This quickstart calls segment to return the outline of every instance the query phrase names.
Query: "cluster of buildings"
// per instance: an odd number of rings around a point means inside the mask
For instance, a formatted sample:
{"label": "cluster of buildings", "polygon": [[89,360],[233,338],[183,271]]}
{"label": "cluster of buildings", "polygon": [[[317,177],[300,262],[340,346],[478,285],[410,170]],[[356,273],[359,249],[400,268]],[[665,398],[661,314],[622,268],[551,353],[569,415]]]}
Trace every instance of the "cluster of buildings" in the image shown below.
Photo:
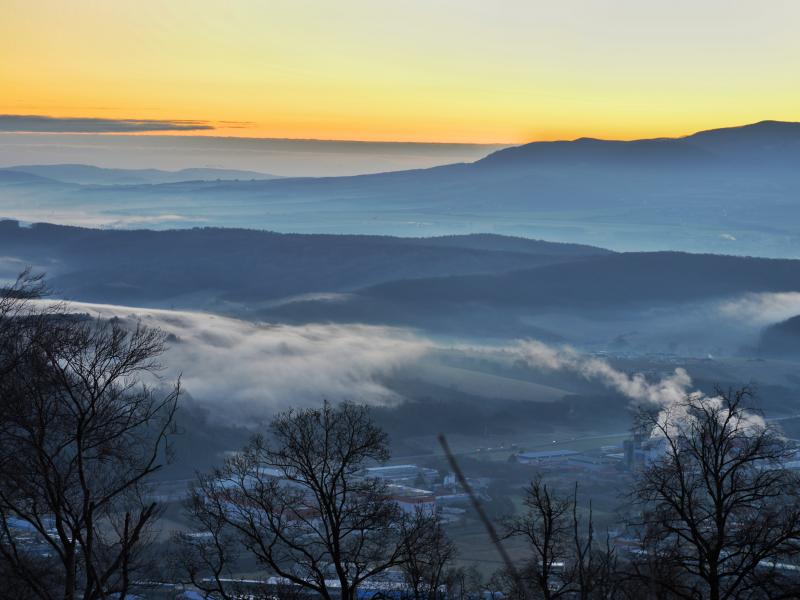
{"label": "cluster of buildings", "polygon": [[635,472],[650,465],[655,461],[664,456],[665,450],[662,439],[645,438],[642,434],[636,434],[630,439],[623,440],[623,448],[622,457],[624,469],[629,472]]}
{"label": "cluster of buildings", "polygon": [[573,475],[579,472],[584,476],[612,477],[621,473],[634,473],[649,465],[664,454],[662,441],[635,434],[632,438],[623,440],[620,444],[602,446],[591,450],[579,451],[568,449],[550,449],[538,451],[521,452],[513,455],[513,460],[519,464],[533,466],[541,470]]}
{"label": "cluster of buildings", "polygon": [[[456,482],[453,475],[441,476],[437,470],[412,464],[367,467],[357,474],[355,478],[363,480],[377,480],[383,483],[390,499],[406,513],[428,515],[441,514],[446,521],[451,521],[463,515],[467,511],[458,507],[468,504],[469,498]],[[233,513],[248,509],[241,490],[232,488],[224,481],[219,481],[219,492],[224,495],[224,502]],[[253,477],[253,484],[266,478],[278,480],[281,486],[303,490],[303,486],[297,482],[286,479],[279,470],[261,468],[257,477]],[[477,490],[486,489],[489,479],[470,479],[470,484]],[[297,515],[305,520],[314,520],[314,514]],[[234,488],[242,483],[234,483]]]}
{"label": "cluster of buildings", "polygon": [[426,468],[411,464],[370,467],[363,470],[361,476],[367,478],[377,479],[385,483],[391,499],[406,512],[413,514],[422,514],[428,516],[435,514],[437,508],[435,495],[428,488],[438,477],[438,472],[434,469]]}
{"label": "cluster of buildings", "polygon": [[[463,508],[469,503],[469,498],[456,481],[455,475],[449,474],[442,477],[438,470],[413,464],[404,464],[366,468],[361,476],[379,479],[386,483],[392,499],[407,512],[419,511],[426,515],[439,514],[445,522],[459,521],[467,511]],[[487,487],[489,480],[485,478],[467,479],[471,487],[479,492]]]}
{"label": "cluster of buildings", "polygon": [[[53,551],[52,546],[48,543],[46,538],[32,525],[23,519],[8,516],[5,520],[5,525],[8,534],[12,537],[18,552],[29,553],[41,557],[45,557],[50,556]],[[47,528],[44,534],[52,539],[57,539],[58,534],[52,519],[44,519],[46,520],[41,524]]]}
{"label": "cluster of buildings", "polygon": [[515,455],[514,459],[517,463],[535,467],[539,470],[547,472],[549,471],[574,477],[580,472],[582,477],[590,477],[594,475],[600,478],[619,473],[620,467],[620,462],[616,447],[613,447],[614,452],[605,452],[597,450],[582,452],[566,449],[557,449],[540,451],[524,452]]}

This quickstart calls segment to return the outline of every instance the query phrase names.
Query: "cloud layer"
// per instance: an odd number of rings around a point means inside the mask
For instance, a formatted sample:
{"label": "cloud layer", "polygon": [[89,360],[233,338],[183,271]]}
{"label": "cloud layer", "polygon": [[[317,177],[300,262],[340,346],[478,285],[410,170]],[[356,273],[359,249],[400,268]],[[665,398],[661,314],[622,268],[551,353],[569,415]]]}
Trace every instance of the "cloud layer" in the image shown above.
{"label": "cloud layer", "polygon": [[389,403],[400,400],[381,381],[397,369],[420,359],[432,345],[406,332],[394,328],[359,325],[327,325],[319,324],[299,326],[258,324],[203,313],[133,308],[105,305],[70,303],[70,310],[104,318],[116,317],[140,322],[147,326],[159,328],[169,335],[169,348],[163,362],[167,367],[164,377],[173,378],[182,373],[183,384],[194,404],[214,410],[214,419],[241,424],[254,423],[276,411],[291,407],[318,405],[326,398],[335,401],[347,399],[368,403]]}
{"label": "cloud layer", "polygon": [[[240,424],[256,424],[276,411],[294,407],[319,405],[325,398],[335,402],[346,399],[373,404],[393,403],[402,399],[385,385],[386,378],[402,368],[415,365],[433,350],[447,349],[406,330],[384,326],[315,324],[297,326],[261,324],[203,313],[70,302],[68,310],[102,318],[118,318],[158,328],[168,334],[169,349],[163,361],[167,368],[164,376],[171,380],[181,375],[192,404],[208,409],[216,421]],[[692,379],[686,369],[678,368],[656,380],[649,379],[642,373],[631,374],[618,370],[606,360],[582,354],[567,346],[554,347],[535,340],[522,340],[506,346],[457,345],[451,349],[503,360],[520,360],[532,368],[570,372],[613,390],[630,399],[633,405],[656,408],[670,427],[688,427],[692,423],[686,401],[720,404],[720,398],[707,396],[693,387]],[[759,415],[746,413],[747,427],[764,427],[764,421]]]}
{"label": "cloud layer", "polygon": [[1,114],[0,119],[0,132],[23,133],[128,133],[162,131],[185,131],[208,130],[215,129],[212,125],[205,121],[183,120],[108,119],[104,118],[66,118],[41,115],[19,115]]}

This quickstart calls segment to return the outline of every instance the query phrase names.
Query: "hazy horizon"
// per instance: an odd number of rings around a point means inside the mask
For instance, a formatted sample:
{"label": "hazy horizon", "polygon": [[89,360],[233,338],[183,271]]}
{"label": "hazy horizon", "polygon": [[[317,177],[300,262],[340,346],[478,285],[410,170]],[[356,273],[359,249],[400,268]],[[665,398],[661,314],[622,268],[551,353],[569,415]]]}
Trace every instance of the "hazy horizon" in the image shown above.
{"label": "hazy horizon", "polygon": [[461,162],[471,162],[505,146],[499,145],[285,139],[220,137],[214,136],[166,136],[151,135],[42,133],[38,134],[0,132],[0,167],[41,164],[84,164],[106,168],[179,170],[189,168],[216,168],[250,170],[282,176],[340,176],[422,168]]}
{"label": "hazy horizon", "polygon": [[[130,121],[122,121],[89,119],[89,127],[86,132],[58,132],[63,123],[88,121],[79,119],[52,119],[48,117],[8,115],[0,115],[0,168],[43,165],[84,165],[112,169],[155,169],[169,171],[189,169],[219,169],[244,170],[283,177],[320,177],[362,175],[474,162],[502,149],[539,142],[572,142],[587,139],[606,141],[637,141],[680,140],[698,133],[738,128],[765,123],[794,123],[769,118],[717,127],[705,127],[678,135],[638,138],[607,137],[595,138],[582,134],[572,139],[532,139],[519,144],[498,144],[317,139],[232,137],[216,135],[184,135],[126,134],[113,129],[121,122],[125,128]],[[14,131],[12,126],[3,124],[5,118],[14,124],[16,116],[22,119],[44,119],[49,132]],[[98,121],[112,129],[99,133],[90,133]]]}

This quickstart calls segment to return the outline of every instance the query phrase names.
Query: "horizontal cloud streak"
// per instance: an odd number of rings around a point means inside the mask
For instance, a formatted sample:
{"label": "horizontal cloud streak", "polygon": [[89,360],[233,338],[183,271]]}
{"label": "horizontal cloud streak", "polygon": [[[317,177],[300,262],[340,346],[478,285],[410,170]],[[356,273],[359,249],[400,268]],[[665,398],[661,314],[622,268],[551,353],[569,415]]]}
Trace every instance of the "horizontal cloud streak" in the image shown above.
{"label": "horizontal cloud streak", "polygon": [[0,132],[21,133],[126,133],[164,131],[182,131],[213,130],[214,126],[205,121],[185,120],[158,120],[54,117],[43,115],[19,115],[1,114],[0,119]]}
{"label": "horizontal cloud streak", "polygon": [[16,209],[9,209],[0,214],[0,220],[10,219],[19,221],[23,223],[50,223],[55,222],[70,226],[96,228],[115,229],[128,229],[141,226],[150,227],[168,224],[172,226],[179,225],[185,225],[199,226],[208,223],[208,218],[199,216],[175,214],[125,215],[105,212],[93,213],[83,210],[54,210],[40,209],[36,210]]}
{"label": "horizontal cloud streak", "polygon": [[[693,417],[686,402],[719,404],[722,400],[694,388],[692,379],[686,369],[678,368],[654,380],[641,373],[627,373],[616,368],[607,360],[582,354],[568,346],[551,346],[535,340],[521,340],[506,346],[461,345],[443,346],[402,329],[384,326],[319,324],[294,325],[255,323],[206,313],[69,302],[68,311],[106,319],[115,318],[160,329],[168,335],[169,350],[164,358],[166,378],[173,379],[181,375],[191,405],[206,409],[215,421],[255,426],[276,411],[293,407],[318,406],[325,398],[335,402],[346,399],[371,404],[393,403],[403,399],[386,385],[387,378],[430,357],[432,351],[452,349],[479,356],[520,361],[535,369],[570,372],[613,390],[630,399],[634,406],[660,410],[660,419],[671,427],[682,428],[691,426]],[[763,427],[765,423],[759,414],[747,412],[742,415],[746,427]]]}
{"label": "horizontal cloud streak", "polygon": [[[224,168],[264,171],[285,176],[334,176],[425,168],[446,164],[475,161],[502,147],[493,145],[417,143],[395,143],[224,137],[213,135],[118,135],[53,133],[49,136],[15,133],[0,136],[0,165],[79,163],[116,168],[153,168],[174,170],[209,165]],[[232,125],[215,122],[219,127],[228,128]]]}
{"label": "horizontal cloud streak", "polygon": [[193,405],[207,408],[216,421],[241,424],[256,424],[273,412],[291,407],[318,405],[325,399],[336,401],[347,399],[372,404],[384,404],[400,400],[382,381],[393,372],[418,360],[432,347],[430,343],[400,329],[361,325],[331,325],[317,324],[298,326],[260,324],[203,313],[80,303],[68,303],[69,311],[104,318],[117,318],[161,329],[168,335],[168,351],[163,361],[167,369],[164,375],[171,379],[181,374],[183,384]]}

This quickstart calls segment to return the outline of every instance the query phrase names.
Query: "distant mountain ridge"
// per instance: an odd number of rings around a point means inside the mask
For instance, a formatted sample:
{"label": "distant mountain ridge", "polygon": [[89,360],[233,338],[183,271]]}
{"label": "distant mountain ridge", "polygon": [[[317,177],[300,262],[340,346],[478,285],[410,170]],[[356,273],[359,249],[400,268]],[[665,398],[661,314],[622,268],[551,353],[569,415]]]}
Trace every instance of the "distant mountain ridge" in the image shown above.
{"label": "distant mountain ridge", "polygon": [[237,180],[265,180],[278,178],[274,175],[252,171],[209,168],[191,168],[174,171],[168,171],[157,169],[134,169],[106,168],[81,164],[49,164],[47,165],[21,165],[2,168],[0,171],[30,174],[61,182],[85,185],[121,185],[160,184],[190,181]]}
{"label": "distant mountain ridge", "polygon": [[[582,139],[558,142],[538,142],[498,151],[474,163],[454,164],[425,169],[343,177],[220,180],[94,185],[58,184],[51,179],[24,181],[21,175],[0,175],[0,215],[30,221],[51,220],[78,223],[103,223],[116,227],[130,227],[144,222],[155,228],[209,226],[307,233],[335,233],[433,237],[437,235],[489,231],[503,235],[592,245],[622,251],[670,251],[800,258],[800,168],[800,123],[765,121],[746,126],[703,131],[680,138],[625,141]],[[89,217],[69,221],[72,214]]]}
{"label": "distant mountain ridge", "polygon": [[679,139],[660,139],[623,141],[581,138],[570,141],[537,142],[498,151],[474,163],[482,168],[493,167],[525,167],[554,166],[563,167],[586,166],[622,165],[630,167],[639,167],[647,165],[703,165],[714,159],[713,155],[708,151]]}
{"label": "distant mountain ridge", "polygon": [[707,167],[711,165],[745,159],[762,161],[772,159],[782,164],[787,160],[796,161],[800,156],[800,122],[762,121],[748,125],[708,130],[677,138],[659,138],[625,141],[584,138],[568,141],[554,141],[534,142],[497,151],[474,164],[484,166],[526,166],[553,165],[566,166],[578,164],[589,165],[622,164],[633,167],[647,165],[662,166],[677,165]]}
{"label": "distant mountain ridge", "polygon": [[0,169],[0,185],[12,185],[27,184],[31,185],[42,184],[55,184],[57,185],[63,183],[52,179],[31,173],[9,169]]}

